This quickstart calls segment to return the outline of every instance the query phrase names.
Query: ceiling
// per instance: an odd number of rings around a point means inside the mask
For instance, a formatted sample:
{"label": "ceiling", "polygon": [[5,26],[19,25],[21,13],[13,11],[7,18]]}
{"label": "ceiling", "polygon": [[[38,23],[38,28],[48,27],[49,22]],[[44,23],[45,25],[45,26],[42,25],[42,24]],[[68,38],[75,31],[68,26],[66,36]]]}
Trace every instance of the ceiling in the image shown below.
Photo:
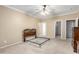
{"label": "ceiling", "polygon": [[46,9],[47,13],[46,15],[42,15],[41,13],[43,10],[43,5],[9,5],[9,7],[12,7],[23,11],[27,14],[33,17],[35,17],[39,19],[45,19],[56,16],[61,15],[65,15],[70,14],[74,12],[79,10],[79,5],[46,5]]}

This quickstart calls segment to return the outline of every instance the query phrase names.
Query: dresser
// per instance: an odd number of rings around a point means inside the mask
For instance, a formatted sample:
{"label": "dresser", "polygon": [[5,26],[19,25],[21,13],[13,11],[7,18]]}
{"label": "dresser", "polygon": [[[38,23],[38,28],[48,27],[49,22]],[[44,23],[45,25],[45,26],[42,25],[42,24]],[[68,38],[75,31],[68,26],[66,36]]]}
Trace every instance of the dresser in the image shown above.
{"label": "dresser", "polygon": [[73,46],[74,52],[78,52],[77,51],[78,48],[77,48],[79,44],[79,27],[74,27],[74,31],[73,36],[74,34],[73,39]]}

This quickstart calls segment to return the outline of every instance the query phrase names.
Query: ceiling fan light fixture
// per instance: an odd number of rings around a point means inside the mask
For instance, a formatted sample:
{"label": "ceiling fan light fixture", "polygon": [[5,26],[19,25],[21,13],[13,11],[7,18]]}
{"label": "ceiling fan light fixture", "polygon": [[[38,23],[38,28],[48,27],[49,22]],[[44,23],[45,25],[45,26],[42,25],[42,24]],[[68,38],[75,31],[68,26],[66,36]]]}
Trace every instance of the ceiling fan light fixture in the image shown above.
{"label": "ceiling fan light fixture", "polygon": [[41,15],[45,16],[47,14],[43,11],[42,10]]}
{"label": "ceiling fan light fixture", "polygon": [[44,13],[47,15],[50,13],[46,11]]}
{"label": "ceiling fan light fixture", "polygon": [[43,5],[43,12],[42,10],[41,15],[45,16],[49,14],[46,10],[46,5]]}
{"label": "ceiling fan light fixture", "polygon": [[47,11],[43,11],[42,10],[41,15],[45,16],[49,14]]}

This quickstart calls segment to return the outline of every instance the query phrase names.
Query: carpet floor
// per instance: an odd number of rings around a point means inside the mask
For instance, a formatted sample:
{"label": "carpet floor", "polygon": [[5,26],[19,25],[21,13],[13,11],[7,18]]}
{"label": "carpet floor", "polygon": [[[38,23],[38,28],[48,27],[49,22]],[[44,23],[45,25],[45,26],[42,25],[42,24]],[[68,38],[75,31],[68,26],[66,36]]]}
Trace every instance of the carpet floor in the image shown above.
{"label": "carpet floor", "polygon": [[43,43],[42,47],[40,47],[34,44],[25,42],[24,44],[24,42],[22,43],[11,46],[1,49],[0,50],[0,54],[74,54],[73,49],[71,44],[72,43],[65,40],[56,39],[52,39],[50,40],[44,44]]}

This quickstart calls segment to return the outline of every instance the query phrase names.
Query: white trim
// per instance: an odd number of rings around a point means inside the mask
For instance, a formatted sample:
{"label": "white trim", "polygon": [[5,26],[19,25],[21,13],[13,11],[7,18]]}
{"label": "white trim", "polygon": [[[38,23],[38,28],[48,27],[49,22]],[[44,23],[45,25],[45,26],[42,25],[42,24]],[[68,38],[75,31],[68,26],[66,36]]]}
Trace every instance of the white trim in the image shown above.
{"label": "white trim", "polygon": [[78,20],[79,18],[77,16],[75,23],[75,27],[78,27]]}
{"label": "white trim", "polygon": [[25,14],[25,12],[19,9],[6,5],[3,5],[3,6],[15,11],[20,12],[24,14]]}
{"label": "white trim", "polygon": [[[19,9],[11,6],[9,5],[3,5],[3,6],[16,11],[20,12],[24,14],[25,14],[27,13],[26,12]],[[64,13],[56,15],[53,17],[58,16],[63,16],[73,14],[79,12],[79,10],[75,10],[77,11],[73,11],[67,12],[63,14]],[[36,17],[29,14],[26,14],[33,17],[36,18]]]}
{"label": "white trim", "polygon": [[0,47],[0,49],[1,49],[11,46],[21,43],[22,43],[22,41],[18,41],[20,42],[17,42],[7,45]]}
{"label": "white trim", "polygon": [[32,17],[36,19],[40,19],[31,15],[26,12],[14,7],[7,5],[2,5],[5,7],[17,12],[19,12],[26,15],[27,16]]}
{"label": "white trim", "polygon": [[78,13],[79,11],[79,10],[75,10],[77,11],[72,11],[62,14],[64,13],[57,15],[60,16],[71,15],[71,14]]}

